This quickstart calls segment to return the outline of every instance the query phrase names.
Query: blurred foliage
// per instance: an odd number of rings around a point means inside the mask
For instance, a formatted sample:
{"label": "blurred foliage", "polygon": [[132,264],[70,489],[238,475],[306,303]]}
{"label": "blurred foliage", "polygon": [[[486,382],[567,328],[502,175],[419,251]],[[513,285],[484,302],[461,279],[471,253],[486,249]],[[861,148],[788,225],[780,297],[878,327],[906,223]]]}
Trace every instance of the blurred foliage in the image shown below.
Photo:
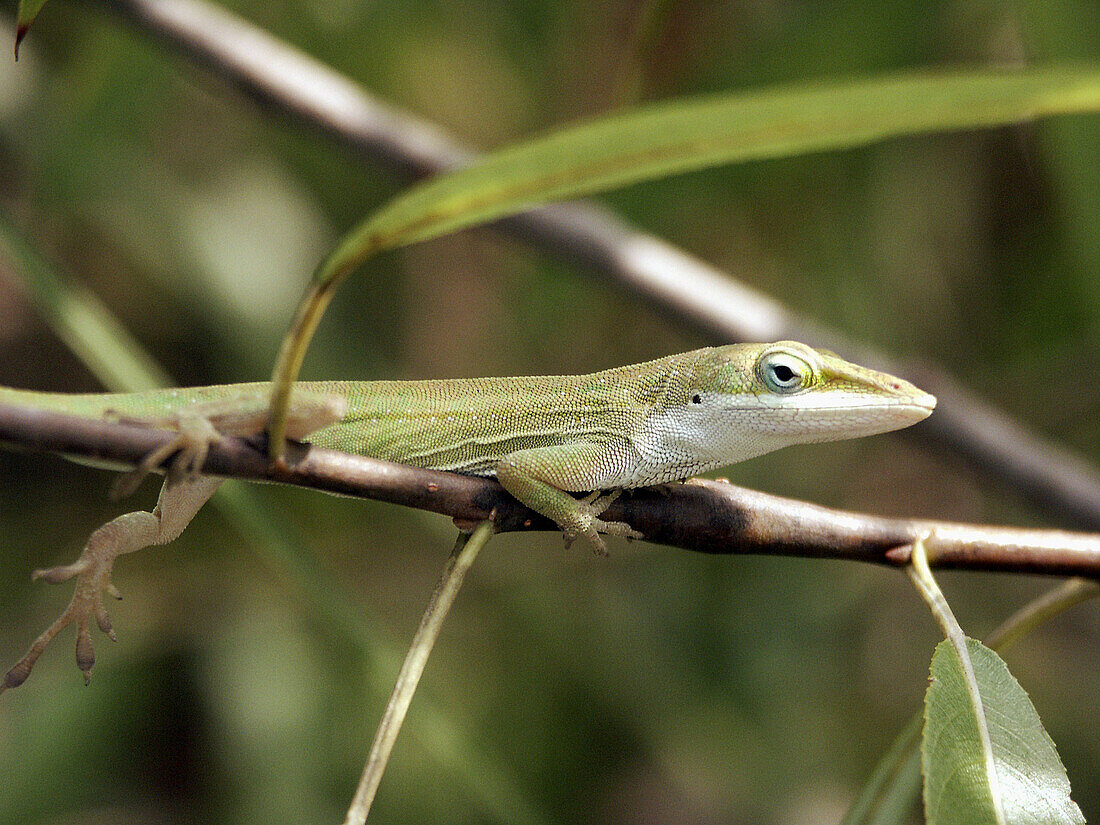
{"label": "blurred foliage", "polygon": [[[902,575],[809,560],[704,557],[619,542],[606,562],[563,550],[557,535],[497,537],[472,573],[441,638],[375,806],[379,822],[510,821],[470,784],[502,769],[523,796],[529,822],[809,823],[838,820],[875,762],[922,696],[937,631]],[[634,187],[604,199],[633,220],[811,315],[893,351],[939,361],[976,391],[1094,462],[1100,460],[1100,171],[1100,121],[1081,117],[1015,128],[894,141],[865,149],[724,168]],[[44,8],[16,63],[0,60],[0,207],[43,252],[106,304],[182,384],[265,378],[306,275],[336,237],[400,186],[305,129],[266,113],[93,5],[53,2]],[[364,661],[283,570],[265,565],[227,520],[208,511],[174,545],[125,560],[115,579],[127,598],[112,610],[121,644],[106,646],[87,690],[62,644],[46,653],[31,680],[0,703],[0,822],[330,822],[340,819],[385,697],[362,686],[392,681],[396,662]],[[226,6],[360,81],[372,92],[487,148],[639,100],[882,71],[1100,58],[1100,9],[1088,0],[997,2],[546,2],[232,2]],[[581,273],[488,230],[475,230],[385,257],[340,291],[305,365],[307,377],[431,377],[591,370],[697,346],[699,337]],[[1057,524],[945,456],[885,437],[777,453],[730,469],[735,482],[854,509],[981,521]],[[352,592],[380,639],[409,639],[452,538],[446,519],[296,491],[265,489],[257,493],[305,537],[318,565]],[[52,459],[1,453],[0,661],[14,661],[69,594],[27,581],[29,570],[71,559],[90,530],[127,506],[107,502],[107,475]],[[1100,818],[1100,739],[1088,713],[1100,692],[1100,620],[1089,605],[1024,640],[1008,659],[1059,748],[1086,819]],[[56,340],[10,278],[0,278],[0,384],[86,390],[97,383]],[[1047,583],[955,573],[941,579],[964,628],[979,636]],[[417,708],[429,699],[479,750],[452,749]]]}

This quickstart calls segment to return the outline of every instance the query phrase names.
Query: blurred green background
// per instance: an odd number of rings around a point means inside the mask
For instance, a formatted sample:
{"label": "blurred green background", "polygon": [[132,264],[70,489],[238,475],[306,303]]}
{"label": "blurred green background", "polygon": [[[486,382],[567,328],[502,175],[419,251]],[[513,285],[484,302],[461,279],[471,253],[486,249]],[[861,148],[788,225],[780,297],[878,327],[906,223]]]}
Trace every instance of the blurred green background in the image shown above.
{"label": "blurred green background", "polygon": [[[900,573],[831,562],[700,555],[616,541],[609,560],[562,548],[558,535],[499,536],[479,560],[442,635],[374,808],[378,822],[817,823],[838,821],[883,750],[920,702],[937,629]],[[398,663],[454,535],[446,518],[298,490],[248,489],[301,536],[306,582],[212,507],[175,544],[122,560],[114,579],[127,598],[111,609],[121,642],[99,641],[95,678],[86,689],[72,661],[71,630],[45,654],[27,685],[0,700],[0,822],[328,823],[341,819]],[[976,392],[1096,464],[1100,451],[1100,119],[1080,117],[1000,130],[893,141],[865,149],[720,169],[631,188],[603,199],[632,220],[823,322],[896,353],[940,363]],[[40,15],[17,64],[0,57],[0,211],[78,283],[98,295],[183,385],[265,378],[307,273],[340,234],[400,185],[304,128],[268,114],[94,5],[53,0]],[[361,82],[368,90],[486,149],[642,100],[900,69],[1031,63],[1100,56],[1100,7],[1090,2],[548,2],[267,2],[235,0],[224,5]],[[588,371],[699,346],[702,338],[605,284],[491,230],[474,230],[385,257],[342,289],[313,346],[304,375],[315,378],[431,377]],[[855,510],[963,520],[1058,526],[1058,514],[1039,512],[954,460],[891,436],[776,453],[730,469],[730,479],[749,486]],[[109,475],[51,458],[0,452],[0,664],[14,661],[68,600],[69,589],[29,584],[30,570],[71,560],[92,528],[132,506],[108,501]],[[1007,657],[1058,746],[1086,819],[1100,819],[1100,616],[1087,604],[1028,638]],[[14,277],[0,277],[0,384],[53,389],[95,389],[99,384],[39,319]],[[941,580],[965,630],[978,637],[1051,583],[1032,578],[952,573]],[[320,605],[307,592],[329,576],[347,588]],[[0,22],[10,31],[15,3],[7,0]],[[151,507],[156,485],[148,483],[137,503]]]}

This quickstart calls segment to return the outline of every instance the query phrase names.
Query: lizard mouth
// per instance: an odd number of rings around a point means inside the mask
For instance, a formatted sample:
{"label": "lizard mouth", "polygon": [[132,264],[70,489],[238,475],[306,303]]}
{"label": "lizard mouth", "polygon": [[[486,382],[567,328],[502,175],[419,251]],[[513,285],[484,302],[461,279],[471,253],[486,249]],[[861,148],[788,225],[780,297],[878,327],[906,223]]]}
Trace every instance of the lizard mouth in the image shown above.
{"label": "lizard mouth", "polygon": [[921,420],[933,412],[937,404],[936,397],[928,393],[909,395],[883,395],[870,400],[866,394],[853,392],[831,393],[825,397],[809,392],[804,394],[783,397],[762,395],[754,395],[747,399],[733,399],[722,404],[729,410],[759,409],[764,408],[802,413],[815,412],[848,412],[856,415],[859,411],[878,412],[889,410],[901,411],[910,410],[921,415],[915,420]]}
{"label": "lizard mouth", "polygon": [[744,413],[767,411],[767,415],[761,417],[752,425],[780,437],[792,437],[799,441],[831,441],[880,434],[908,427],[926,419],[933,411],[938,400],[929,393],[882,395],[869,398],[866,393],[836,392],[819,395],[808,392],[804,394],[784,397],[754,396],[750,399],[738,399],[726,406],[731,412]]}

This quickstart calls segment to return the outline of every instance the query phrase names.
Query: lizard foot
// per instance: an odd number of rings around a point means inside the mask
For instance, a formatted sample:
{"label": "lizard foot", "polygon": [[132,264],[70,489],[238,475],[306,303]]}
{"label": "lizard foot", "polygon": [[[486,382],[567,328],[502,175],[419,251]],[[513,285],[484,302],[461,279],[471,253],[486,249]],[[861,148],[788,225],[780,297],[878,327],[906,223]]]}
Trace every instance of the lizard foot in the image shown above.
{"label": "lizard foot", "polygon": [[178,482],[166,481],[156,506],[152,512],[139,511],[120,515],[91,534],[79,558],[74,563],[34,572],[34,577],[55,585],[76,578],[75,591],[68,606],[61,616],[43,632],[20,661],[0,681],[0,692],[21,685],[30,674],[38,658],[56,635],[69,624],[75,624],[77,632],[76,661],[87,682],[95,660],[91,629],[92,622],[112,640],[116,639],[103,599],[104,593],[119,599],[120,595],[111,582],[113,562],[120,556],[149,546],[167,543],[178,536],[220,483],[218,478],[200,476]]}
{"label": "lizard foot", "polygon": [[91,621],[113,641],[118,641],[102,599],[105,592],[115,598],[122,598],[110,579],[113,562],[120,551],[119,534],[124,533],[124,525],[117,524],[133,516],[153,517],[148,513],[132,513],[108,523],[92,534],[79,559],[71,564],[35,571],[32,577],[53,584],[59,584],[75,577],[77,581],[75,591],[67,608],[35,641],[27,652],[7,673],[0,684],[0,692],[21,685],[30,674],[38,658],[57,634],[69,624],[75,624],[77,632],[76,662],[88,683],[95,656],[91,633]]}
{"label": "lizard foot", "polygon": [[595,554],[603,556],[609,555],[605,543],[600,534],[621,536],[630,539],[641,539],[645,536],[624,522],[604,521],[598,517],[621,495],[621,490],[614,490],[606,493],[597,490],[577,502],[578,510],[574,523],[564,528],[566,548],[568,548],[576,538],[581,537],[590,544]]}

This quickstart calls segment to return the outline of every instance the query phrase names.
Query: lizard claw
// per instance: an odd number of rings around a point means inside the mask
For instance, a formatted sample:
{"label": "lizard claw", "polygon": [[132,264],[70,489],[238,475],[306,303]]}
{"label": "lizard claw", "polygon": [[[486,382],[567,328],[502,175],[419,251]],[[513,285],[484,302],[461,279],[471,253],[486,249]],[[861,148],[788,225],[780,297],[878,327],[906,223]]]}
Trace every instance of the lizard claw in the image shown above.
{"label": "lizard claw", "polygon": [[577,530],[567,530],[563,532],[564,540],[564,545],[567,551],[579,536],[583,537],[584,541],[588,543],[595,555],[605,557],[609,556],[606,546],[595,525],[602,524],[598,519],[594,519],[591,525]]}

